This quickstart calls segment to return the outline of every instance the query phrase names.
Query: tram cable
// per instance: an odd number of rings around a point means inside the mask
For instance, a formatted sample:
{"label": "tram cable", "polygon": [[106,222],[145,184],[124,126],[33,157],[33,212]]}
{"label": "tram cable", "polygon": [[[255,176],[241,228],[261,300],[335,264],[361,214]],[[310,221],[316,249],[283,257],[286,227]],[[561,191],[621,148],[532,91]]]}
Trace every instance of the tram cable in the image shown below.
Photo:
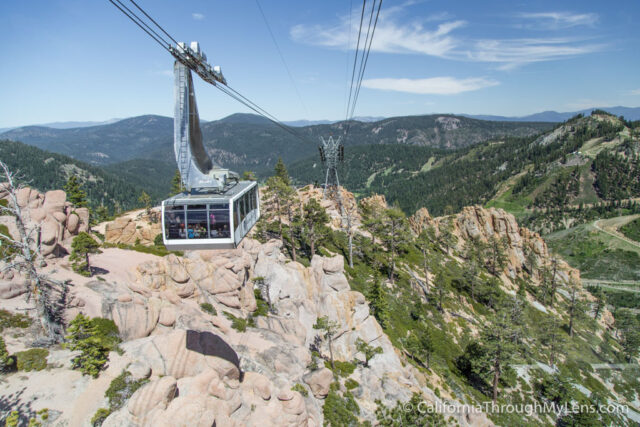
{"label": "tram cable", "polygon": [[[305,138],[289,126],[283,123],[273,115],[234,89],[222,82],[215,83],[209,82],[220,91],[244,105],[256,113],[265,118],[295,137],[306,143],[311,143]],[[111,3],[162,47],[170,53],[175,56],[172,44],[159,34],[142,18],[119,0],[107,0]],[[163,33],[178,46],[178,42],[161,26],[133,0],[129,0],[135,7]],[[200,65],[204,65],[202,60],[191,56],[189,67]]]}

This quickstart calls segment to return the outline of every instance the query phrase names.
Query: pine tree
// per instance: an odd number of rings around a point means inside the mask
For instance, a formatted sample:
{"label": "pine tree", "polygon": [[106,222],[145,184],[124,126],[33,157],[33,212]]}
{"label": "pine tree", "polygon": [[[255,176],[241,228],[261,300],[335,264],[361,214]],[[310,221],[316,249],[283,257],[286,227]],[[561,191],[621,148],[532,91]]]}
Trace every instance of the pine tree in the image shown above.
{"label": "pine tree", "polygon": [[317,240],[327,235],[328,230],[325,224],[329,221],[329,217],[324,208],[318,203],[316,199],[312,198],[303,206],[303,217],[301,220],[303,233],[308,241],[310,246],[310,253],[309,258],[314,257],[316,245]]}
{"label": "pine tree", "polygon": [[100,371],[107,362],[109,349],[105,347],[102,341],[96,324],[89,318],[80,313],[71,322],[67,331],[69,335],[65,337],[68,341],[66,345],[70,350],[74,351],[79,350],[80,354],[72,359],[73,369],[79,369],[85,374],[97,377]]}
{"label": "pine tree", "polygon": [[513,338],[516,332],[513,326],[510,314],[507,310],[502,309],[497,312],[493,322],[487,322],[482,331],[480,340],[484,351],[484,363],[488,371],[491,375],[492,399],[495,404],[498,396],[498,388],[500,377],[517,352],[517,347]]}
{"label": "pine tree", "polygon": [[596,298],[594,310],[594,319],[598,319],[600,315],[602,310],[606,304],[606,295],[603,290],[599,287],[590,288],[590,293]]}
{"label": "pine tree", "polygon": [[170,194],[171,196],[179,194],[185,191],[185,188],[182,182],[182,180],[179,169],[178,171],[177,169],[171,181],[171,187]]}
{"label": "pine tree", "polygon": [[274,169],[275,175],[275,177],[277,177],[281,179],[286,185],[290,185],[291,184],[289,175],[285,165],[281,157],[279,157]]}
{"label": "pine tree", "polygon": [[579,288],[580,286],[577,280],[572,277],[569,282],[569,305],[568,309],[569,313],[569,333],[570,337],[573,337],[575,320],[583,317],[585,313],[584,301],[580,298],[579,293]]}
{"label": "pine tree", "polygon": [[81,185],[78,179],[75,175],[71,175],[68,180],[64,187],[68,200],[73,206],[78,208],[87,206],[87,196],[86,192],[82,189]]}
{"label": "pine tree", "polygon": [[422,262],[423,272],[425,279],[426,292],[429,293],[429,268],[428,264],[429,258],[429,250],[432,246],[436,239],[435,234],[435,230],[433,226],[429,226],[421,231],[419,235],[417,236],[415,241],[416,245],[422,254]]}
{"label": "pine tree", "polygon": [[386,328],[388,324],[389,314],[389,307],[386,292],[382,285],[380,278],[375,278],[369,290],[368,295],[370,307],[373,311],[374,316],[378,321],[382,328]]}
{"label": "pine tree", "polygon": [[85,232],[81,232],[72,240],[72,253],[69,259],[72,263],[73,270],[82,275],[89,277],[92,275],[89,259],[90,254],[102,253],[99,248],[101,246],[95,241],[91,235]]}
{"label": "pine tree", "polygon": [[446,253],[449,254],[451,248],[455,246],[457,239],[454,233],[454,225],[452,220],[448,220],[438,228],[439,232],[437,236],[438,242],[441,246],[445,248]]}
{"label": "pine tree", "polygon": [[451,278],[444,268],[439,267],[436,272],[434,282],[437,299],[437,308],[440,312],[444,312],[443,305],[444,301],[451,287]]}
{"label": "pine tree", "polygon": [[383,353],[383,349],[380,347],[375,347],[369,344],[360,338],[358,338],[355,343],[357,351],[362,353],[365,357],[365,361],[364,366],[369,368],[369,362],[375,355]]}
{"label": "pine tree", "polygon": [[493,236],[489,241],[487,246],[488,258],[487,260],[489,269],[492,275],[497,276],[503,270],[506,265],[507,259],[505,251],[507,246],[505,238],[498,238],[497,236]]}
{"label": "pine tree", "polygon": [[332,370],[335,370],[333,352],[333,339],[336,335],[339,330],[339,323],[334,321],[329,320],[327,316],[321,316],[323,317],[318,317],[316,322],[313,326],[313,328],[322,331],[322,339],[326,340],[328,344],[330,355],[330,361]]}
{"label": "pine tree", "polygon": [[139,197],[138,200],[144,207],[148,216],[150,216],[152,203],[151,197],[144,191],[143,191]]}
{"label": "pine tree", "polygon": [[421,326],[409,332],[409,336],[404,341],[404,346],[410,354],[412,358],[416,360],[430,370],[430,359],[435,347],[432,336],[426,324],[422,324]]}

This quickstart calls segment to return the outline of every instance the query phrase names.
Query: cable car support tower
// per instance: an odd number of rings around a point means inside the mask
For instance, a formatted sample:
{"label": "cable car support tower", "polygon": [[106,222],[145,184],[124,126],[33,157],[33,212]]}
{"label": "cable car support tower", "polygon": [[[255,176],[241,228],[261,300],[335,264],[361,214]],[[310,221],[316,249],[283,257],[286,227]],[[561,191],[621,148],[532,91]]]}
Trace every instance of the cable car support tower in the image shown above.
{"label": "cable car support tower", "polygon": [[322,136],[321,139],[322,144],[318,147],[321,160],[324,165],[326,170],[325,181],[323,191],[323,196],[326,197],[328,193],[330,198],[340,198],[338,171],[338,164],[343,162],[344,158],[344,147],[341,142],[341,137],[334,139],[332,135],[326,140]]}

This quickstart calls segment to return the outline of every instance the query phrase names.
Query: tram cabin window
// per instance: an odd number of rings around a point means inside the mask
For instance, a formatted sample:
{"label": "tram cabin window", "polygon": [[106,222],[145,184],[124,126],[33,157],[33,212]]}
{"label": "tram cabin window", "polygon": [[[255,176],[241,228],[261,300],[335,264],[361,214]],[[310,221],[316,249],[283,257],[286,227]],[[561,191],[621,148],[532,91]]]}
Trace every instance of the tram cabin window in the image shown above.
{"label": "tram cabin window", "polygon": [[186,234],[185,229],[185,210],[183,205],[176,206],[165,206],[165,234],[168,239],[178,239],[185,238]]}
{"label": "tram cabin window", "polygon": [[208,228],[207,209],[206,205],[187,205],[187,224],[186,235],[187,239],[204,239],[209,238]]}
{"label": "tram cabin window", "polygon": [[209,205],[209,238],[230,238],[229,204],[223,203],[221,204],[213,204]]}

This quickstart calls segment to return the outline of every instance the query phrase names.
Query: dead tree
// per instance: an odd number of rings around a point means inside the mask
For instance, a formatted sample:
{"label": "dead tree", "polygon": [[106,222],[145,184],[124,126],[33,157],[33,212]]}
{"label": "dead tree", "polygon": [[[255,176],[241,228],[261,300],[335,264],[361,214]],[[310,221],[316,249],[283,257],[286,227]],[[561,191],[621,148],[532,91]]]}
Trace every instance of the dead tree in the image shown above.
{"label": "dead tree", "polygon": [[1,187],[6,193],[7,203],[0,205],[0,214],[14,217],[18,235],[15,239],[10,233],[5,234],[0,232],[0,237],[11,250],[4,251],[5,256],[2,260],[6,264],[1,268],[2,273],[9,271],[21,273],[25,277],[27,286],[27,301],[33,298],[38,317],[48,341],[57,342],[62,341],[64,334],[64,328],[61,314],[65,303],[68,283],[62,283],[42,274],[38,270],[43,263],[39,251],[39,235],[40,231],[38,226],[27,226],[22,210],[18,202],[18,190],[25,188],[19,172],[12,172],[5,163],[0,160],[0,172],[3,176],[4,182]]}

